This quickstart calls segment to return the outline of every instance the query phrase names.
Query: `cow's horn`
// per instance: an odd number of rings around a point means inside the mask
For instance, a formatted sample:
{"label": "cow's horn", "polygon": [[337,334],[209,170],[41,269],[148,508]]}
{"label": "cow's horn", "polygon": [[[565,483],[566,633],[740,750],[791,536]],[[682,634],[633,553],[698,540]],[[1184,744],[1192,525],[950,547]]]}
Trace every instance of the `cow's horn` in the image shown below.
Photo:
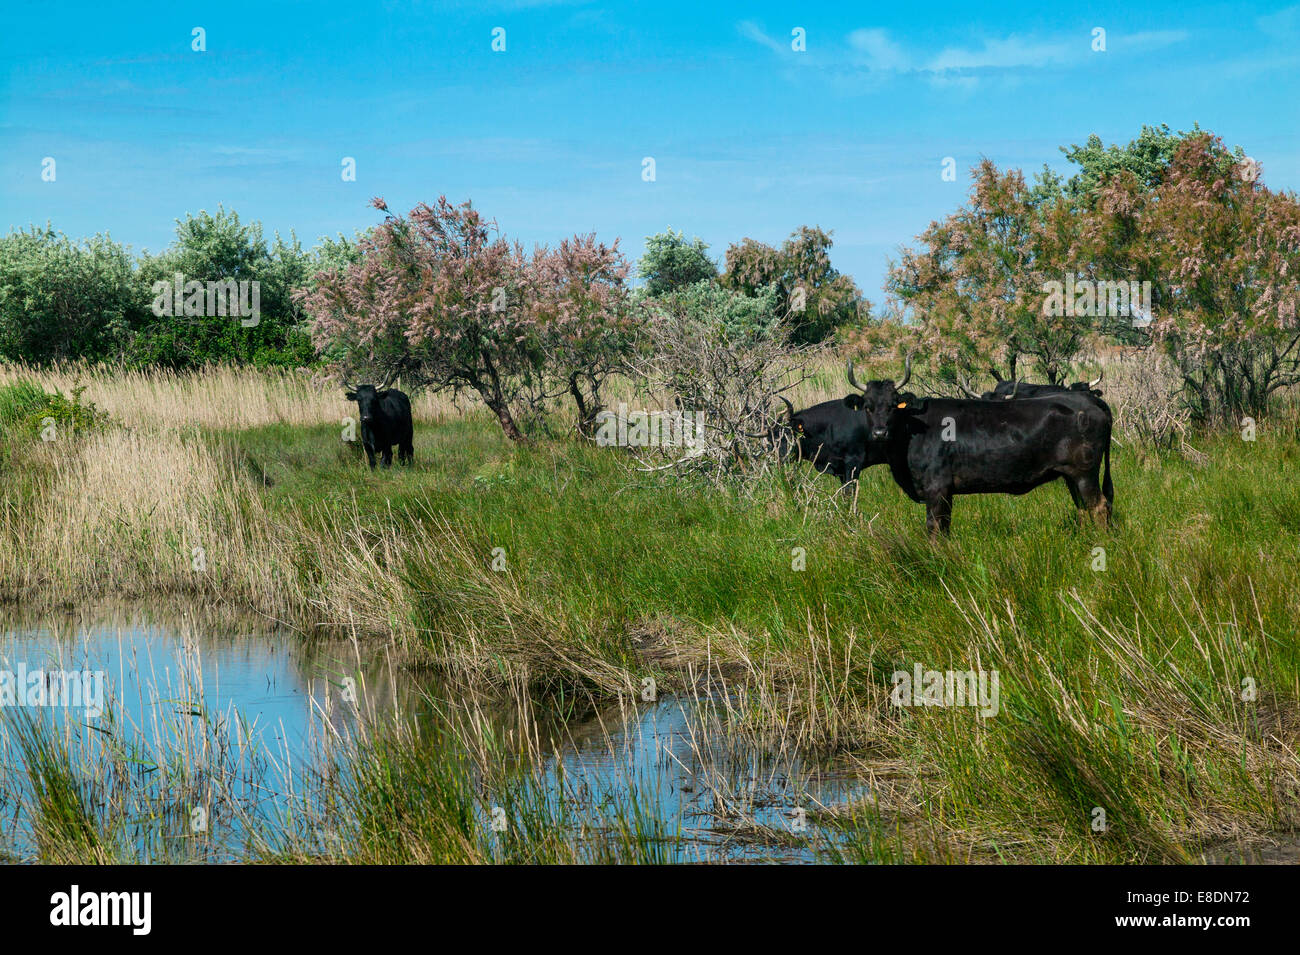
{"label": "cow's horn", "polygon": [[959,383],[963,391],[970,397],[974,399],[981,399],[982,395],[976,392],[969,386],[969,382],[966,378],[962,378]]}
{"label": "cow's horn", "polygon": [[1012,392],[1006,396],[1007,400],[1015,399],[1017,393],[1020,382],[1018,380],[1014,382]]}
{"label": "cow's horn", "polygon": [[1104,368],[1099,374],[1097,378],[1093,380],[1088,382],[1088,387],[1091,389],[1096,387],[1102,381],[1104,374]]}
{"label": "cow's horn", "polygon": [[786,406],[788,410],[789,418],[792,421],[796,413],[790,402],[782,395],[776,395]]}
{"label": "cow's horn", "polygon": [[903,379],[895,386],[898,390],[905,386],[906,386],[911,376],[911,354],[909,353],[905,358],[905,373]]}
{"label": "cow's horn", "polygon": [[850,385],[856,390],[865,391],[865,390],[855,379],[853,362],[850,358],[847,363],[847,374]]}

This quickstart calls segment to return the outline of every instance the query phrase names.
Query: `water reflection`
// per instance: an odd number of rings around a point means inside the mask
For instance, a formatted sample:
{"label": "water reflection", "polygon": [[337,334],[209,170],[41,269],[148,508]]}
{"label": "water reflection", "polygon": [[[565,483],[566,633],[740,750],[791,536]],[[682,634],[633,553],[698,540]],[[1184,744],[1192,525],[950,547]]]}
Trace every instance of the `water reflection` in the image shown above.
{"label": "water reflection", "polygon": [[[463,723],[470,711],[534,769],[558,809],[585,817],[584,827],[626,822],[629,804],[664,846],[662,857],[670,861],[814,860],[819,836],[810,816],[823,807],[869,796],[861,781],[725,731],[727,697],[665,698],[654,704],[613,705],[579,714],[539,708],[533,700],[485,702],[393,665],[391,649],[338,640],[310,640],[257,622],[198,617],[189,612],[150,615],[128,609],[110,614],[11,621],[0,627],[0,671],[84,671],[103,675],[109,705],[98,719],[68,708],[5,706],[0,719],[0,848],[22,859],[41,856],[33,812],[33,760],[14,728],[25,715],[49,721],[80,771],[98,783],[86,796],[114,809],[136,858],[226,861],[274,850],[280,837],[299,834],[315,822],[312,787],[333,768],[320,759],[328,744],[359,733],[361,716],[426,724],[440,718]],[[448,746],[445,735],[434,733],[431,746]]]}

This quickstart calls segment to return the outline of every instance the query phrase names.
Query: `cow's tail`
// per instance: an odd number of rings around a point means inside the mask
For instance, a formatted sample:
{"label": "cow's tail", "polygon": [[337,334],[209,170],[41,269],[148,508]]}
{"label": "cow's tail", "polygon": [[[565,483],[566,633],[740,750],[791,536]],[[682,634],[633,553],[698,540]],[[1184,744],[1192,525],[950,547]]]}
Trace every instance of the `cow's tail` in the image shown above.
{"label": "cow's tail", "polygon": [[1102,486],[1103,494],[1107,502],[1113,504],[1114,496],[1114,490],[1110,470],[1110,442],[1108,434],[1108,438],[1104,452],[1104,472]]}

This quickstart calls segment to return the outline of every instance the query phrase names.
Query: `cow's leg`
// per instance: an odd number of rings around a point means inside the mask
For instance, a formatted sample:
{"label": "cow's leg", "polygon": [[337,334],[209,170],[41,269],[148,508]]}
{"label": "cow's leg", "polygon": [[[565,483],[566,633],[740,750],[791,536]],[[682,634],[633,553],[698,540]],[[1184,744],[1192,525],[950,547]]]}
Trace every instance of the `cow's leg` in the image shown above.
{"label": "cow's leg", "polygon": [[413,444],[410,436],[408,436],[399,444],[398,453],[398,459],[400,464],[407,465],[412,464],[413,458]]}
{"label": "cow's leg", "polygon": [[364,447],[370,469],[374,470],[376,466],[376,456],[374,447],[368,443],[363,446]]}
{"label": "cow's leg", "polygon": [[391,468],[392,462],[392,445],[386,445],[381,450],[381,458],[382,466],[385,470]]}
{"label": "cow's leg", "polygon": [[1077,481],[1078,493],[1082,500],[1080,507],[1090,513],[1094,522],[1105,526],[1109,524],[1111,509],[1111,503],[1104,494],[1096,473],[1082,475]]}
{"label": "cow's leg", "polygon": [[844,483],[855,482],[859,479],[865,463],[865,454],[848,455],[845,460],[845,473],[842,479]]}
{"label": "cow's leg", "polygon": [[1081,490],[1080,479],[1074,475],[1063,474],[1062,478],[1068,489],[1076,510],[1077,520],[1080,526],[1085,522],[1088,511],[1088,504]]}
{"label": "cow's leg", "polygon": [[949,534],[952,505],[951,493],[941,492],[926,496],[926,523],[929,534],[932,539]]}
{"label": "cow's leg", "polygon": [[1069,475],[1062,475],[1062,478],[1069,492],[1073,502],[1076,508],[1081,511],[1085,508],[1085,501],[1079,490],[1077,479]]}

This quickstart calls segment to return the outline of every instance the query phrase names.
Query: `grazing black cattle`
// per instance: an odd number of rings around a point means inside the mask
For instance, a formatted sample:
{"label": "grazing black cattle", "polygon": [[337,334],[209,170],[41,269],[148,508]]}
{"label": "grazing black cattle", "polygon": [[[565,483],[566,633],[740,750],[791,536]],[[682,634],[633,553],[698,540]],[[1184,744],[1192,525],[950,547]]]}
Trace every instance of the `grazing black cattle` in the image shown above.
{"label": "grazing black cattle", "polygon": [[866,417],[861,412],[861,395],[853,394],[844,398],[826,401],[797,412],[784,396],[778,396],[788,410],[788,419],[773,426],[768,433],[769,441],[776,447],[780,460],[808,460],[818,471],[839,477],[842,486],[856,479],[864,467],[885,463],[883,449],[869,441]]}
{"label": "grazing black cattle", "polygon": [[392,461],[392,445],[397,444],[399,463],[408,464],[413,460],[413,425],[410,401],[405,393],[391,388],[378,389],[372,385],[362,385],[346,392],[346,399],[358,403],[362,440],[371,470],[375,469],[377,452],[381,457],[383,468],[390,468]]}
{"label": "grazing black cattle", "polygon": [[901,394],[892,380],[871,381],[862,387],[854,380],[850,364],[849,383],[862,392],[861,409],[868,422],[870,440],[881,446],[895,481],[912,500],[926,503],[926,523],[931,536],[949,531],[953,498],[959,494],[992,493],[1022,494],[1058,478],[1064,479],[1077,508],[1089,510],[1102,523],[1109,521],[1114,497],[1109,461],[1112,416],[1107,404],[1092,395],[1064,389],[1051,395],[1012,401],[921,398]]}

